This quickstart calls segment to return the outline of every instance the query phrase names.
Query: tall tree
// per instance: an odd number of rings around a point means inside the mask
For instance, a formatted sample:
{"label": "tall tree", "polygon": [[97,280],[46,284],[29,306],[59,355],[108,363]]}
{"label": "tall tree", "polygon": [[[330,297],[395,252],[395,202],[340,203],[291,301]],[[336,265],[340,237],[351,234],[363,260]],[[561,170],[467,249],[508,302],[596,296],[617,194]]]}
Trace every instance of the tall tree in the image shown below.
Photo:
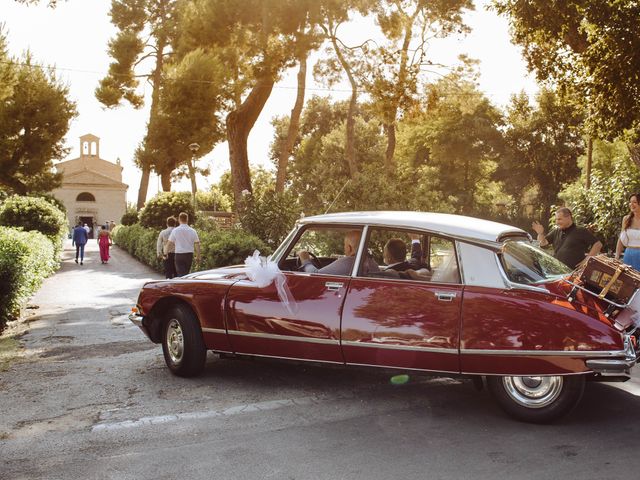
{"label": "tall tree", "polygon": [[[166,67],[166,73],[160,95],[160,104],[154,128],[149,130],[144,155],[149,155],[158,169],[169,174],[162,176],[163,190],[170,190],[170,175],[177,177],[187,176],[191,181],[193,195],[197,192],[196,173],[207,174],[209,170],[197,168],[195,160],[209,153],[218,142],[224,138],[223,122],[217,114],[222,108],[224,91],[221,87],[224,83],[226,72],[222,61],[213,54],[197,49]],[[192,153],[190,145],[198,144],[196,151]]]}
{"label": "tall tree", "polygon": [[582,135],[583,117],[580,109],[551,90],[543,89],[536,97],[537,107],[531,104],[527,95],[523,93],[513,97],[507,113],[507,127],[505,133],[505,140],[508,150],[499,165],[496,175],[497,179],[504,181],[505,189],[518,200],[522,200],[522,194],[534,187],[537,191],[543,224],[548,220],[551,206],[557,202],[562,185],[577,178],[580,172],[577,162],[578,158],[584,151],[584,141]]}
{"label": "tall tree", "polygon": [[[177,0],[113,0],[110,14],[111,20],[118,30],[117,34],[109,43],[109,53],[115,62],[110,64],[109,71],[96,90],[96,97],[101,103],[110,108],[118,107],[124,100],[136,108],[140,108],[144,101],[143,96],[137,92],[140,78],[148,81],[152,87],[152,94],[147,132],[155,128],[159,106],[159,96],[163,78],[163,71],[166,59],[171,53],[171,42],[174,37],[177,20]],[[145,155],[146,137],[137,151],[136,159],[142,172],[136,208],[141,209],[146,200],[153,159],[150,155]],[[144,73],[137,72],[139,66],[148,59],[152,60],[152,68]]]}
{"label": "tall tree", "polygon": [[275,190],[278,193],[283,193],[287,176],[287,170],[290,157],[298,134],[301,114],[303,108],[306,88],[307,60],[310,49],[317,47],[317,39],[313,34],[314,25],[308,25],[306,23],[301,25],[300,30],[296,35],[296,49],[297,51],[296,60],[298,64],[297,83],[297,92],[296,99],[289,118],[289,122],[284,140],[280,145],[280,151],[278,157]]}
{"label": "tall tree", "polygon": [[[500,131],[502,124],[502,115],[478,89],[475,83],[461,72],[456,72],[429,86],[425,104],[422,109],[412,111],[411,115],[401,122],[401,148],[398,156],[406,168],[417,172],[422,166],[432,167],[430,180],[434,188],[445,196],[456,212],[466,214],[482,213],[491,207],[492,173],[496,167],[496,163],[503,149],[502,135]],[[420,185],[426,178],[417,177],[415,181]]]}
{"label": "tall tree", "polygon": [[327,7],[323,10],[320,26],[329,44],[326,50],[327,57],[318,62],[314,68],[315,77],[330,87],[339,81],[342,73],[346,75],[350,85],[351,93],[346,120],[343,157],[348,168],[349,178],[355,178],[358,173],[357,154],[355,149],[356,135],[355,130],[360,84],[358,73],[363,67],[368,50],[367,46],[372,39],[365,39],[360,45],[349,45],[340,38],[338,31],[343,24],[349,20],[351,11],[356,11],[364,15],[372,10],[375,0],[357,0],[345,1],[335,0],[327,2]]}
{"label": "tall tree", "polygon": [[251,191],[251,186],[247,142],[248,136],[264,106],[280,73],[285,69],[294,65],[296,57],[296,35],[307,22],[310,15],[318,9],[321,2],[309,0],[246,0],[240,9],[236,0],[202,0],[188,5],[185,11],[179,53],[183,54],[196,48],[202,48],[206,51],[214,51],[222,58],[229,69],[228,83],[229,103],[226,118],[226,129],[236,210],[240,208],[243,191]]}
{"label": "tall tree", "polygon": [[373,106],[383,126],[387,139],[387,145],[385,155],[385,165],[388,172],[393,174],[396,143],[396,125],[399,115],[416,103],[420,77],[424,72],[424,68],[433,64],[427,57],[427,50],[431,41],[435,38],[442,38],[452,34],[465,32],[469,29],[463,23],[462,14],[465,9],[473,10],[473,2],[469,0],[428,1],[424,0],[383,0],[378,2],[374,10],[377,22],[387,41],[373,49],[367,56],[367,75],[364,81],[365,88],[373,100]]}
{"label": "tall tree", "polygon": [[[64,158],[68,150],[64,148],[64,137],[68,130],[70,121],[76,114],[75,105],[68,97],[68,88],[55,77],[54,70],[33,63],[29,53],[18,61],[0,64],[0,78],[13,79],[12,89],[2,88],[4,98],[0,103],[0,186],[12,193],[23,195],[33,192],[37,193],[49,191],[60,185],[60,175],[53,172],[53,160]],[[0,56],[2,56],[2,40],[0,36]]]}
{"label": "tall tree", "polygon": [[640,82],[637,75],[640,70],[640,37],[638,33],[640,14],[640,3],[636,1],[604,0],[571,0],[550,2],[546,0],[493,0],[497,11],[510,19],[513,40],[524,47],[524,54],[530,69],[535,71],[539,80],[556,82],[575,97],[582,100],[591,112],[589,121],[600,136],[609,139],[624,134],[633,160],[640,169]]}

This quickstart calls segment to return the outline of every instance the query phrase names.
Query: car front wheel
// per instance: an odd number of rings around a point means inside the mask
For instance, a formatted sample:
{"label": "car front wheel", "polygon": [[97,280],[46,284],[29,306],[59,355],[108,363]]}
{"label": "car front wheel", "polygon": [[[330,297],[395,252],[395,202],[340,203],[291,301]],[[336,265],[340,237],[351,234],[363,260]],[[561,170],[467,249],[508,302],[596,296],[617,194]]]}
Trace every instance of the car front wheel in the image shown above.
{"label": "car front wheel", "polygon": [[196,317],[191,310],[183,306],[175,306],[168,311],[165,318],[162,341],[163,350],[165,361],[171,372],[178,376],[185,377],[192,377],[201,373],[204,367],[206,356],[206,348],[202,336],[201,329]]}
{"label": "car front wheel", "polygon": [[487,377],[488,388],[503,410],[516,419],[532,423],[549,423],[569,413],[577,404],[581,398],[584,390],[585,380],[584,375],[573,375],[569,376],[491,376]]}

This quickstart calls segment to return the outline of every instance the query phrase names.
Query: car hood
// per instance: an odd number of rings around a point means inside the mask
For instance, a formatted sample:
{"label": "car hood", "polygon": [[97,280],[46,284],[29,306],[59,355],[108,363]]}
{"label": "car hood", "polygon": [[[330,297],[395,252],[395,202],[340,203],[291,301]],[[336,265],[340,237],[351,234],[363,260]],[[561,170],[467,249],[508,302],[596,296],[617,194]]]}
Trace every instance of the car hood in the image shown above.
{"label": "car hood", "polygon": [[194,272],[180,278],[184,279],[206,280],[229,279],[241,279],[246,278],[246,265],[233,265],[235,266],[230,266],[207,270]]}

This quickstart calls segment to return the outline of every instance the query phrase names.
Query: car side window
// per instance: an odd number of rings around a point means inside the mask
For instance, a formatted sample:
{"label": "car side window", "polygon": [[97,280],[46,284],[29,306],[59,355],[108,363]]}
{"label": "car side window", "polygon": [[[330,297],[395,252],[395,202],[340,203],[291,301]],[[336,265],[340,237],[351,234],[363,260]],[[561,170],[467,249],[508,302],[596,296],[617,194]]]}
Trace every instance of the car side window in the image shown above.
{"label": "car side window", "polygon": [[361,227],[353,227],[349,226],[343,227],[315,226],[316,225],[306,228],[290,247],[287,253],[280,262],[279,266],[282,271],[299,271],[302,265],[298,257],[301,251],[308,252],[310,256],[310,260],[317,269],[321,269],[333,263],[339,259],[345,257],[345,239],[350,233],[363,231]]}
{"label": "car side window", "polygon": [[436,236],[431,236],[429,240],[429,261],[432,271],[431,281],[441,283],[460,283],[460,277],[454,242],[451,240]]}
{"label": "car side window", "polygon": [[416,231],[381,228],[371,228],[366,245],[366,252],[379,267],[380,271],[363,273],[362,265],[358,271],[359,276],[444,283],[459,283],[460,281],[454,243],[452,240]]}

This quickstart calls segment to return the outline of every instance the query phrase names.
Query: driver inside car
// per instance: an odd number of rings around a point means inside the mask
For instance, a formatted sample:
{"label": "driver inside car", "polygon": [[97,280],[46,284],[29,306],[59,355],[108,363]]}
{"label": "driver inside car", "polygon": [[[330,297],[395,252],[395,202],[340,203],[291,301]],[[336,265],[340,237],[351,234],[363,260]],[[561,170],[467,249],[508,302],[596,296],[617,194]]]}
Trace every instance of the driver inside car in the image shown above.
{"label": "driver inside car", "polygon": [[[344,252],[345,256],[337,259],[328,265],[321,268],[314,265],[310,254],[307,250],[298,252],[298,256],[301,264],[300,270],[310,273],[317,273],[335,275],[349,275],[352,271],[354,266],[355,258],[361,236],[361,231],[357,230],[352,230],[346,233],[344,240]],[[364,267],[364,272],[370,272],[379,271],[378,265],[367,255]]]}

